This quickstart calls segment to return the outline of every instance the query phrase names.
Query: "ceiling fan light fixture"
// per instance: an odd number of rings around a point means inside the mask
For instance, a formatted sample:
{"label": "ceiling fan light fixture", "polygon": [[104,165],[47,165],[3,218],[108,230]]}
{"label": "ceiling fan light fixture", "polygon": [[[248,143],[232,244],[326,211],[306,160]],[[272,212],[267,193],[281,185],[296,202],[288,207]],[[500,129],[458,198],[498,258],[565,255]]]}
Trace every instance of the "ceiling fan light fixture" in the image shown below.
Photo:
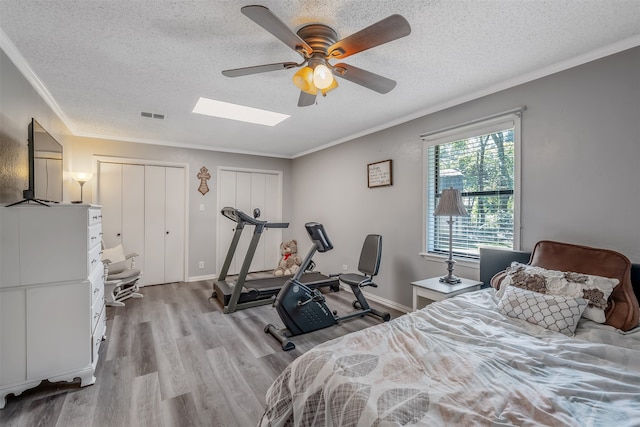
{"label": "ceiling fan light fixture", "polygon": [[333,79],[333,80],[330,86],[325,89],[320,89],[320,91],[322,94],[322,96],[326,96],[327,93],[332,90],[338,87],[338,83],[336,79]]}
{"label": "ceiling fan light fixture", "polygon": [[293,77],[293,81],[296,87],[297,87],[302,91],[311,94],[316,94],[318,89],[314,86],[313,79],[313,70],[310,66],[305,66],[296,72]]}
{"label": "ceiling fan light fixture", "polygon": [[330,69],[326,65],[322,64],[318,64],[315,68],[313,72],[313,83],[318,89],[323,90],[329,88],[335,80]]}

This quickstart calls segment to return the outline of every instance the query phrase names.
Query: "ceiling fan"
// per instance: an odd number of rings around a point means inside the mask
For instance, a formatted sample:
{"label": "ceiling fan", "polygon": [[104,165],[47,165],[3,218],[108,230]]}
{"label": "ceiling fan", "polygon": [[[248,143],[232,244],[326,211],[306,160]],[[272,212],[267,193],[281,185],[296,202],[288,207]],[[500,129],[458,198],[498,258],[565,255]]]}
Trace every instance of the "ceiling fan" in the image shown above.
{"label": "ceiling fan", "polygon": [[302,56],[302,63],[286,62],[269,64],[225,70],[221,73],[228,77],[236,77],[272,71],[302,67],[293,77],[294,83],[301,91],[298,103],[299,107],[314,105],[318,93],[324,95],[339,85],[333,76],[337,76],[382,94],[389,93],[396,85],[395,81],[371,72],[343,63],[332,65],[328,60],[341,59],[408,35],[411,31],[410,25],[404,17],[394,14],[339,41],[336,31],[324,24],[309,24],[302,27],[295,33],[267,8],[259,5],[250,5],[241,8],[241,12]]}

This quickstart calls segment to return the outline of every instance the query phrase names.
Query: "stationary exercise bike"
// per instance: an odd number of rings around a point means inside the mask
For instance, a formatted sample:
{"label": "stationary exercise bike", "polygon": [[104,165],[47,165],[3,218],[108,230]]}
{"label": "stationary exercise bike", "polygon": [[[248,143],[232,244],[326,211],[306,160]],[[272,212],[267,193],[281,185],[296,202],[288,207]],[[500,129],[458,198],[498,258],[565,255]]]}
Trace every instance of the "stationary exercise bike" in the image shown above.
{"label": "stationary exercise bike", "polygon": [[306,269],[316,252],[327,252],[333,248],[322,224],[311,222],[304,225],[310,238],[314,244],[306,256],[297,273],[286,282],[276,297],[273,304],[285,326],[282,330],[271,324],[265,326],[264,331],[270,334],[280,342],[284,351],[295,349],[295,344],[289,340],[290,337],[303,334],[335,325],[341,321],[366,315],[374,315],[385,321],[389,321],[391,317],[389,313],[376,310],[369,306],[360,288],[367,286],[378,287],[371,279],[378,273],[381,256],[381,248],[382,238],[378,235],[368,235],[364,242],[358,268],[363,274],[346,274],[340,275],[340,281],[350,286],[356,298],[352,305],[357,310],[342,316],[337,316],[337,311],[331,311],[326,304],[324,295],[318,289],[312,289],[300,282],[301,273]]}

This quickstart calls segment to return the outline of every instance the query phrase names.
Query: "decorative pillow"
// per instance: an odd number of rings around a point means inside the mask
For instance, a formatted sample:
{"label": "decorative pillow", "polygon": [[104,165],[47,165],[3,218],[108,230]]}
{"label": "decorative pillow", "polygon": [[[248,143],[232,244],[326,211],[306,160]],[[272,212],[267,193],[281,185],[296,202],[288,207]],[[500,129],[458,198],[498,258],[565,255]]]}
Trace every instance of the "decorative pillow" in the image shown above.
{"label": "decorative pillow", "polygon": [[513,286],[508,286],[498,304],[499,311],[507,316],[520,319],[569,336],[573,336],[579,320],[587,306],[587,300],[580,297],[574,298],[557,295],[548,295]]}
{"label": "decorative pillow", "polygon": [[125,260],[125,255],[121,244],[117,246],[112,248],[102,250],[102,257],[101,255],[102,260],[108,259],[113,263],[120,262]]}
{"label": "decorative pillow", "polygon": [[583,317],[601,323],[605,323],[605,310],[608,304],[608,299],[619,280],[579,273],[549,270],[539,267],[513,262],[510,267],[505,270],[506,274],[500,285],[500,289],[496,294],[498,298],[502,297],[508,287],[512,286],[550,295],[559,295],[571,298],[585,298],[588,302],[588,307],[584,310]]}

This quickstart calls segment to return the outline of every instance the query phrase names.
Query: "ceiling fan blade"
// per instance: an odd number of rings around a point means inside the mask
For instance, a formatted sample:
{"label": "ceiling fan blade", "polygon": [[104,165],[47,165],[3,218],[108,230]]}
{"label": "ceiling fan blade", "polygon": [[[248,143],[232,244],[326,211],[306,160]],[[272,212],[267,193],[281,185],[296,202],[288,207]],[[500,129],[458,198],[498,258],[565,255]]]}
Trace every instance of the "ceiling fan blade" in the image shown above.
{"label": "ceiling fan blade", "polygon": [[335,58],[341,59],[360,52],[397,39],[409,35],[411,31],[411,27],[406,19],[400,15],[394,14],[339,41],[328,48],[329,56]]}
{"label": "ceiling fan blade", "polygon": [[395,81],[371,72],[343,63],[339,63],[334,66],[333,70],[333,74],[344,79],[360,85],[377,92],[383,94],[390,92],[397,84]]}
{"label": "ceiling fan blade", "polygon": [[235,77],[248,75],[280,70],[294,68],[302,65],[294,62],[285,62],[283,63],[278,63],[247,67],[240,68],[227,70],[222,71],[222,74],[228,77]]}
{"label": "ceiling fan blade", "polygon": [[301,91],[298,103],[299,108],[300,107],[310,106],[314,104],[315,104],[316,97],[315,93],[314,95]]}
{"label": "ceiling fan blade", "polygon": [[299,52],[303,50],[310,55],[313,49],[302,39],[296,34],[284,23],[267,8],[259,5],[249,5],[241,8],[242,13],[280,40],[292,49]]}

